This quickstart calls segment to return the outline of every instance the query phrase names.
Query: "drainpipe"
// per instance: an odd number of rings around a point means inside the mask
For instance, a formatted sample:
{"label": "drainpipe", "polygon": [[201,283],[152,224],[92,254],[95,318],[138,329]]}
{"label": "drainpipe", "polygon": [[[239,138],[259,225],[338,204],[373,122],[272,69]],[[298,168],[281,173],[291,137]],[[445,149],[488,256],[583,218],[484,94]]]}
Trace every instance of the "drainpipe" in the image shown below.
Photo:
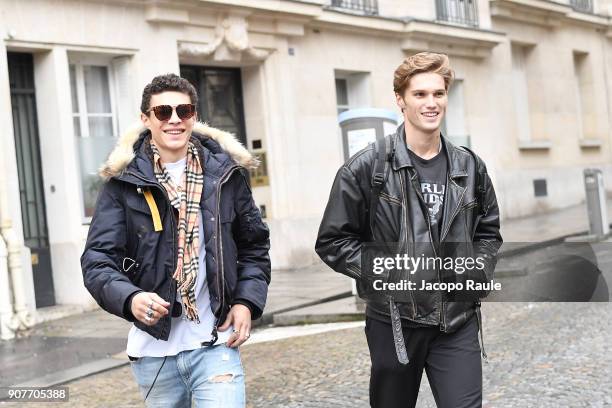
{"label": "drainpipe", "polygon": [[18,321],[13,312],[12,299],[10,287],[10,282],[8,268],[8,252],[6,244],[3,238],[0,235],[0,340],[9,340],[15,337],[15,332],[18,327]]}
{"label": "drainpipe", "polygon": [[17,236],[10,220],[4,220],[0,226],[0,233],[6,243],[8,255],[8,264],[9,276],[11,283],[13,298],[13,308],[15,313],[13,326],[17,325],[16,330],[26,330],[32,327],[36,322],[35,318],[28,309],[27,304],[27,299],[21,257],[21,252],[22,246],[17,238]]}
{"label": "drainpipe", "polygon": [[[9,193],[6,180],[7,180],[6,171],[0,167],[0,240],[6,254],[4,258],[0,255],[0,298],[0,314],[5,310],[5,299],[12,300],[12,315],[8,328],[14,332],[28,329],[36,323],[36,319],[30,312],[27,307],[27,297],[21,257],[22,246],[9,215],[10,206],[8,200]],[[6,264],[9,269],[5,275],[2,271]],[[3,296],[7,290],[10,296]]]}

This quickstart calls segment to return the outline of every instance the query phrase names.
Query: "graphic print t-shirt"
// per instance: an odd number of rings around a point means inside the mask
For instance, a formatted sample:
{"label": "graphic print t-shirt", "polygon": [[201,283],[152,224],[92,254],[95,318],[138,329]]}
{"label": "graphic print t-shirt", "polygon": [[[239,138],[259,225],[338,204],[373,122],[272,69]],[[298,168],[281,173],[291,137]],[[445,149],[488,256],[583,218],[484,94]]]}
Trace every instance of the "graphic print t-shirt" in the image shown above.
{"label": "graphic print t-shirt", "polygon": [[425,202],[432,231],[432,238],[435,243],[439,243],[442,221],[444,195],[446,187],[448,165],[444,145],[440,152],[432,158],[427,160],[418,156],[409,149],[409,153],[413,164],[417,172],[423,198]]}

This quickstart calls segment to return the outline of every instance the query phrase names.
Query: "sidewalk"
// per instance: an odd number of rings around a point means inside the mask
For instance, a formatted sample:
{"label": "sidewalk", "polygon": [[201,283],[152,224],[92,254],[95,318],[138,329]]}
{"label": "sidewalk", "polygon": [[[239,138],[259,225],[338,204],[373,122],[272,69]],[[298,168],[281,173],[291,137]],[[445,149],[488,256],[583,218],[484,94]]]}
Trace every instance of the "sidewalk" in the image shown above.
{"label": "sidewalk", "polygon": [[[587,232],[589,228],[586,205],[587,204],[583,204],[549,212],[525,217],[503,220],[501,230],[504,242],[522,243],[531,242],[542,242],[546,241],[559,240],[568,236],[582,234]],[[608,214],[612,214],[612,198],[607,201]]]}
{"label": "sidewalk", "polygon": [[[127,364],[127,359],[124,352],[128,330],[131,325],[121,319],[98,310],[43,323],[33,329],[28,337],[0,343],[0,387],[19,385],[30,385],[47,386],[71,380]],[[324,316],[324,321],[359,319],[362,315],[350,294],[351,286],[350,279],[331,270],[322,264],[289,270],[275,270],[262,323],[267,324],[272,322],[286,324],[321,322],[319,317]],[[537,243],[561,240],[565,237],[585,232],[588,228],[585,205],[581,205],[541,215],[503,221],[502,232],[505,242]],[[607,204],[612,211],[612,201]]]}
{"label": "sidewalk", "polygon": [[[128,332],[132,324],[101,310],[96,310],[42,323],[33,328],[27,337],[4,342],[0,341],[0,387],[15,386],[48,386],[69,381],[124,365],[128,363],[127,357],[124,352]],[[330,271],[323,263],[294,270],[281,270],[273,271],[273,278],[269,290],[268,302],[263,318],[254,323],[258,325],[271,323],[273,314],[348,296],[352,287],[349,278]]]}

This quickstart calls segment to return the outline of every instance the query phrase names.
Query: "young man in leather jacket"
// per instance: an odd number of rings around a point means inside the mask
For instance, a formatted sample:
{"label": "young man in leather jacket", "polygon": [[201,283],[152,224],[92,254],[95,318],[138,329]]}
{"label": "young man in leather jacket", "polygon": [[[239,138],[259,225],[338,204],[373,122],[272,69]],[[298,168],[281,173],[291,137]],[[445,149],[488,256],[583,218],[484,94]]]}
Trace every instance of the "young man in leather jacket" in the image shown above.
{"label": "young man in leather jacket", "polygon": [[[362,256],[368,243],[397,243],[398,254],[413,253],[417,247],[427,256],[439,256],[447,243],[469,242],[473,256],[483,262],[484,267],[478,276],[481,282],[492,280],[497,251],[501,243],[499,213],[494,190],[482,160],[465,148],[457,147],[441,135],[441,127],[448,103],[448,90],[454,76],[446,54],[420,53],[406,59],[396,70],[394,76],[394,89],[398,107],[402,110],[404,121],[395,134],[385,137],[385,146],[390,146],[389,153],[383,156],[388,161],[383,183],[378,194],[372,194],[375,178],[378,142],[363,149],[347,161],[337,173],[319,231],[315,249],[324,262],[335,270],[358,280],[358,289],[363,292],[363,278],[371,273],[371,266],[362,265]],[[370,403],[375,408],[412,407],[416,404],[422,373],[426,371],[437,405],[445,408],[480,407],[482,403],[482,383],[481,350],[477,333],[481,327],[479,295],[473,299],[456,299],[443,290],[416,290],[409,293],[409,301],[384,301],[377,297],[366,297],[366,335],[371,356]],[[441,283],[441,274],[432,274],[430,283]]]}
{"label": "young man in leather jacket", "polygon": [[232,135],[196,122],[197,92],[187,80],[173,74],[156,76],[144,89],[141,106],[141,123],[121,137],[100,173],[106,181],[100,192],[81,261],[85,285],[100,306],[107,311],[134,323],[128,335],[127,353],[132,363],[132,369],[146,404],[151,407],[191,407],[193,401],[197,407],[239,408],[245,406],[244,374],[237,348],[250,338],[251,320],[262,316],[270,280],[269,233],[253,200],[245,171],[257,162]]}

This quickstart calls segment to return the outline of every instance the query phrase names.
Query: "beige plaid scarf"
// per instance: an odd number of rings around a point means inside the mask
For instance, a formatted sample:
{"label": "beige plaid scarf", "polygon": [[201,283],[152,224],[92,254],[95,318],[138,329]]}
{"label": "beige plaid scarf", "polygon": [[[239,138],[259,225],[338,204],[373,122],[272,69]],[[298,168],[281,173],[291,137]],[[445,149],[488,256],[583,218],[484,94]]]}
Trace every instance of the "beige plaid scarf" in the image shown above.
{"label": "beige plaid scarf", "polygon": [[199,319],[195,296],[195,285],[199,268],[198,256],[200,247],[199,238],[199,231],[197,219],[200,208],[200,200],[203,188],[203,172],[196,147],[189,141],[185,172],[180,186],[175,185],[162,161],[157,147],[151,143],[154,161],[154,171],[158,181],[166,191],[172,206],[179,210],[178,225],[178,244],[177,265],[173,277],[177,282],[177,286],[187,318],[192,321],[199,323]]}

